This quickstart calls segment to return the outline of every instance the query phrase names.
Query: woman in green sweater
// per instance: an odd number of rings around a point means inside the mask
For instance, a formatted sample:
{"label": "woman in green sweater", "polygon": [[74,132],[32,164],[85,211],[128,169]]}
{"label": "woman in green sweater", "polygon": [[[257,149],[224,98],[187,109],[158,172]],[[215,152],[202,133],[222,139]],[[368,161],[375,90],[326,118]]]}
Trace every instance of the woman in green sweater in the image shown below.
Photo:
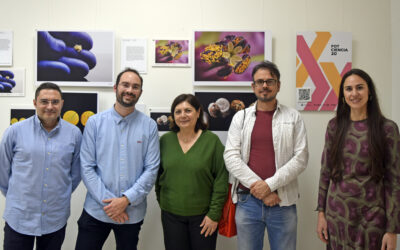
{"label": "woman in green sweater", "polygon": [[170,127],[172,131],[163,135],[160,140],[161,162],[156,188],[157,199],[162,211],[161,216],[164,234],[164,243],[167,250],[216,250],[217,227],[228,192],[228,174],[224,164],[223,155],[224,147],[216,135],[207,130],[207,125],[203,120],[203,110],[197,98],[190,94],[182,94],[174,99],[171,109],[173,120]]}

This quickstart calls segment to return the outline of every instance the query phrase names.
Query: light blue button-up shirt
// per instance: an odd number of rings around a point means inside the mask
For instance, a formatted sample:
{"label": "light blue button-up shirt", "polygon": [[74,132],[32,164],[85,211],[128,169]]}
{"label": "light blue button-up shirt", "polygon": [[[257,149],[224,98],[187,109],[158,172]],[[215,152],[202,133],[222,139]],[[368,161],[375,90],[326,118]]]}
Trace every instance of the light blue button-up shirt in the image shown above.
{"label": "light blue button-up shirt", "polygon": [[6,205],[3,217],[10,227],[21,234],[39,236],[57,231],[66,225],[70,212],[70,202],[71,194],[80,182],[80,166],[79,153],[82,136],[80,130],[75,126],[61,119],[56,127],[49,132],[43,128],[39,119],[36,115],[14,124],[5,131],[0,146],[0,190],[6,197]]}
{"label": "light blue button-up shirt", "polygon": [[125,117],[120,116],[113,108],[90,117],[86,124],[81,147],[81,171],[82,179],[88,190],[84,206],[85,211],[98,220],[109,223],[117,223],[106,215],[103,209],[106,204],[101,201],[110,198],[120,197],[124,195],[129,199],[130,204],[126,209],[129,219],[126,223],[130,224],[139,222],[144,219],[146,208],[146,197],[152,188],[155,182],[158,170],[160,160],[158,131],[156,123],[150,118],[137,110]]}

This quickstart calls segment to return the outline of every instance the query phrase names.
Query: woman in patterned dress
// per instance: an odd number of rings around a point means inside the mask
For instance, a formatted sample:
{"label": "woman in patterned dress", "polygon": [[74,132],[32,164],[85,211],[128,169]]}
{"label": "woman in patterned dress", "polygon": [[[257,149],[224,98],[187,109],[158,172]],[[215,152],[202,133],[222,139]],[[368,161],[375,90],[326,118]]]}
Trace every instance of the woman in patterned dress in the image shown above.
{"label": "woman in patterned dress", "polygon": [[329,121],[326,133],[319,184],[317,233],[319,238],[327,245],[327,249],[396,249],[396,234],[400,233],[400,139],[398,126],[392,121],[383,116],[380,109],[374,83],[367,73],[359,69],[352,69],[343,76],[340,86],[336,117]]}

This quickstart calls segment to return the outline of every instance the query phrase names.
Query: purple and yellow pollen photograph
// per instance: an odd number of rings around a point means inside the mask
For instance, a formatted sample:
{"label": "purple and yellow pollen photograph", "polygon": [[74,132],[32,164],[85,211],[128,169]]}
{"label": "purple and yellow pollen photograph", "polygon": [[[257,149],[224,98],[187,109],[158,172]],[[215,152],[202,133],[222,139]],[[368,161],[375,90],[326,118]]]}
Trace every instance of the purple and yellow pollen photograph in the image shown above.
{"label": "purple and yellow pollen photograph", "polygon": [[194,35],[195,40],[194,49],[194,85],[223,86],[239,86],[248,85],[251,81],[251,73],[254,66],[258,63],[271,58],[271,35],[264,31],[256,32],[222,32],[196,31]]}
{"label": "purple and yellow pollen photograph", "polygon": [[190,55],[189,51],[190,47],[190,40],[154,40],[154,66],[179,67],[190,67]]}

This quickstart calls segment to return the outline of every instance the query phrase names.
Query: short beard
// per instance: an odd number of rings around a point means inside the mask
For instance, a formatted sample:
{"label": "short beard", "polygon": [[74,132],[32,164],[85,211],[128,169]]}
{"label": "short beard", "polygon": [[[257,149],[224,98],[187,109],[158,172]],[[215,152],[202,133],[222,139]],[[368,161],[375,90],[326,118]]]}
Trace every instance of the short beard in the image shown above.
{"label": "short beard", "polygon": [[132,100],[132,102],[125,102],[123,101],[123,97],[122,95],[118,95],[118,94],[117,92],[116,98],[118,103],[125,107],[127,107],[127,108],[135,106],[136,102],[137,104],[137,99]]}
{"label": "short beard", "polygon": [[262,102],[270,102],[275,100],[276,99],[276,95],[268,97],[257,96],[257,99]]}

